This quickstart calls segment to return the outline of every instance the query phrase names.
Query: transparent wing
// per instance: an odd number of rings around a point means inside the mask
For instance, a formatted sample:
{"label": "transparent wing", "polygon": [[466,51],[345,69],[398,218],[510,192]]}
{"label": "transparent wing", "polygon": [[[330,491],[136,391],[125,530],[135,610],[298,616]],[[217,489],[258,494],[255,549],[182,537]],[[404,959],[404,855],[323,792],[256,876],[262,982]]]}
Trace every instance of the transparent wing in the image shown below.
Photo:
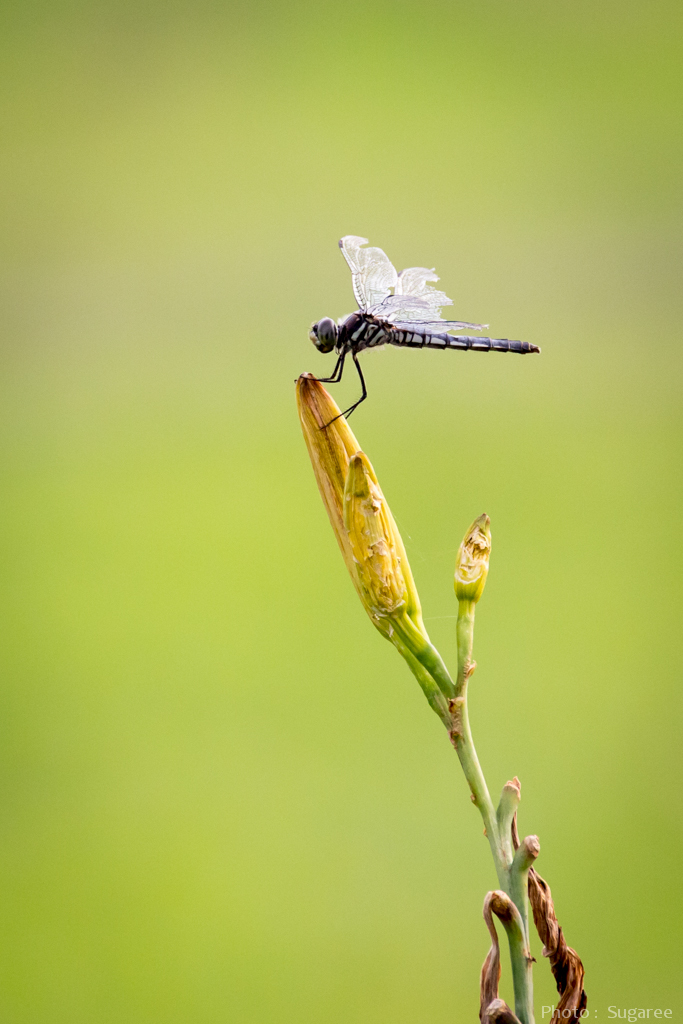
{"label": "transparent wing", "polygon": [[[418,298],[428,304],[431,317],[439,318],[441,307],[453,304],[451,299],[444,293],[431,287],[428,283],[438,281],[439,277],[435,273],[433,268],[413,267],[402,270],[398,276],[395,291],[396,296],[402,295],[407,297]],[[409,315],[404,319],[410,319]]]}
{"label": "transparent wing", "polygon": [[360,310],[365,312],[385,298],[397,284],[397,272],[384,252],[376,247],[362,248],[369,240],[358,236],[349,235],[342,238],[338,244],[351,270],[354,294]]}
{"label": "transparent wing", "polygon": [[409,320],[390,320],[391,325],[401,330],[411,331],[415,331],[433,334],[465,329],[474,330],[480,330],[487,329],[488,325],[458,321],[436,320],[425,320],[411,319]]}
{"label": "transparent wing", "polygon": [[388,296],[367,311],[392,323],[396,319],[407,320],[416,319],[423,320],[438,319],[440,312],[440,305],[436,306],[426,297],[411,295],[396,294]]}
{"label": "transparent wing", "polygon": [[[389,296],[380,303],[368,310],[373,315],[403,329],[422,327],[433,332],[467,328],[477,330],[485,326],[467,322],[443,319],[439,316],[441,299],[437,299],[438,305],[434,305],[432,294],[423,296],[411,295],[397,295]],[[436,291],[435,295],[440,296]]]}
{"label": "transparent wing", "polygon": [[417,295],[423,294],[427,289],[427,283],[439,281],[439,277],[435,273],[434,268],[413,267],[402,270],[397,278],[396,294]]}

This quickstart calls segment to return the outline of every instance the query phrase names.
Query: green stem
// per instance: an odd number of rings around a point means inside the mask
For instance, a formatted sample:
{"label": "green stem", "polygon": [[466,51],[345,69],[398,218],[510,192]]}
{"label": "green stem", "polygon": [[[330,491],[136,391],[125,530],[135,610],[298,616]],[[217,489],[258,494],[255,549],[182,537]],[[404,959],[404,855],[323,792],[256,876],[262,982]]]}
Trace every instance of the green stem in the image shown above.
{"label": "green stem", "polygon": [[509,896],[514,913],[506,925],[511,957],[516,1014],[522,1024],[534,1024],[531,964],[528,942],[528,917],[526,887],[530,863],[525,852],[513,858],[511,838],[511,824],[519,798],[519,789],[508,783],[496,813],[475,748],[470,727],[467,701],[468,683],[475,666],[472,657],[475,601],[460,601],[457,624],[458,671],[455,685],[438,652],[406,614],[391,619],[391,631],[382,631],[399,651],[417,679],[431,706],[448,730],[470,788],[474,802],[481,813],[501,889]]}
{"label": "green stem", "polygon": [[500,885],[507,892],[509,884],[508,870],[509,866],[501,840],[496,815],[486,782],[475,748],[470,726],[467,701],[468,681],[475,667],[472,657],[474,614],[474,603],[461,601],[457,623],[458,667],[455,698],[451,702],[454,723],[451,732],[451,737],[473,797],[473,801],[481,813]]}
{"label": "green stem", "polygon": [[[455,698],[449,701],[454,720],[451,737],[477,807],[482,815],[500,886],[513,900],[519,915],[519,928],[506,929],[509,943],[515,994],[515,1011],[522,1024],[533,1024],[533,993],[530,956],[528,947],[527,906],[526,892],[519,894],[517,884],[512,884],[511,871],[512,863],[508,820],[513,800],[505,801],[501,809],[500,823],[506,831],[502,833],[476,752],[470,728],[467,701],[468,682],[475,667],[472,657],[475,603],[470,601],[460,601],[457,623],[458,669]],[[515,882],[519,881],[519,872],[515,872]]]}
{"label": "green stem", "polygon": [[394,632],[402,643],[429,674],[437,685],[446,699],[452,699],[455,695],[455,686],[446,666],[437,650],[415,624],[407,613],[392,619],[392,625]]}
{"label": "green stem", "polygon": [[394,631],[390,639],[404,659],[413,673],[421,687],[431,707],[439,717],[446,728],[449,729],[451,724],[451,716],[446,699],[441,690],[436,684],[432,676],[415,656],[402,639],[398,631]]}
{"label": "green stem", "polygon": [[511,958],[516,1014],[522,1024],[533,1024],[534,1020],[533,1004],[532,961],[522,918],[516,906],[511,900],[507,900],[498,894],[493,894],[492,908],[503,924],[507,935]]}
{"label": "green stem", "polygon": [[509,894],[520,913],[528,946],[529,940],[528,911],[528,883],[529,871],[540,850],[540,845],[536,836],[530,836],[525,838],[517,850],[510,868],[510,885]]}
{"label": "green stem", "polygon": [[[514,853],[512,842],[512,831],[515,814],[520,801],[520,789],[519,782],[516,778],[506,783],[503,789],[496,813],[500,837],[507,863],[512,864]],[[517,906],[521,913],[521,908]]]}

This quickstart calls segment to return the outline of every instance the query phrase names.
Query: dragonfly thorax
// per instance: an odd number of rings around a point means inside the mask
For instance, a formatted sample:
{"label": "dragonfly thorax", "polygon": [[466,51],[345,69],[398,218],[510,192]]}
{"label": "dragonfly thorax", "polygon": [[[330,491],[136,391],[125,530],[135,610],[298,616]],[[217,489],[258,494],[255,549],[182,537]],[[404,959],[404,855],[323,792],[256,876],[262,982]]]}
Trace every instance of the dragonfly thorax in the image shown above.
{"label": "dragonfly thorax", "polygon": [[330,318],[324,318],[313,324],[309,333],[309,337],[315,346],[320,352],[327,353],[333,350],[337,342],[338,336],[338,328],[334,321]]}

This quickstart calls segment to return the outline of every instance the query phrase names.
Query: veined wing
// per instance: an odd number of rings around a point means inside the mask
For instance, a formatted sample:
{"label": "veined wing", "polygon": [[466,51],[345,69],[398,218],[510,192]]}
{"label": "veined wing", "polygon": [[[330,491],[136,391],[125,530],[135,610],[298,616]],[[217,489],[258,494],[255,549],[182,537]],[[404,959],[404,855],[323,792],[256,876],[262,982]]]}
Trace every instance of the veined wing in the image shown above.
{"label": "veined wing", "polygon": [[[396,294],[415,295],[421,295],[434,291],[427,286],[429,282],[436,282],[440,279],[435,273],[434,268],[413,267],[402,270],[398,276],[395,290]],[[443,304],[452,304],[451,300],[447,299]],[[443,293],[437,292],[433,293],[443,295]]]}
{"label": "veined wing", "polygon": [[430,288],[425,295],[397,295],[389,296],[380,303],[369,310],[371,314],[401,329],[424,329],[432,333],[467,328],[475,330],[482,329],[483,325],[466,322],[442,319],[439,315],[442,302],[441,293]]}
{"label": "veined wing", "polygon": [[372,311],[378,315],[405,320],[417,319],[422,320],[439,319],[442,306],[453,304],[451,299],[444,293],[429,286],[428,282],[439,281],[438,276],[431,269],[415,267],[401,271],[397,278],[394,295],[387,298]]}
{"label": "veined wing", "polygon": [[347,235],[340,240],[339,246],[351,270],[354,294],[360,310],[364,312],[381,302],[397,284],[398,274],[384,252],[377,247],[361,248],[369,241],[359,236]]}
{"label": "veined wing", "polygon": [[[391,322],[395,319],[406,320],[416,319],[425,320],[436,319],[440,317],[440,310],[442,303],[435,304],[430,297],[418,295],[393,294],[388,296],[367,311],[372,314]],[[437,297],[441,293],[435,293]]]}
{"label": "veined wing", "polygon": [[390,321],[391,326],[401,330],[422,332],[432,334],[444,333],[453,330],[459,330],[466,329],[479,331],[488,328],[488,325],[457,321],[449,321],[440,319],[436,320],[421,320],[413,319],[411,320],[394,320]]}

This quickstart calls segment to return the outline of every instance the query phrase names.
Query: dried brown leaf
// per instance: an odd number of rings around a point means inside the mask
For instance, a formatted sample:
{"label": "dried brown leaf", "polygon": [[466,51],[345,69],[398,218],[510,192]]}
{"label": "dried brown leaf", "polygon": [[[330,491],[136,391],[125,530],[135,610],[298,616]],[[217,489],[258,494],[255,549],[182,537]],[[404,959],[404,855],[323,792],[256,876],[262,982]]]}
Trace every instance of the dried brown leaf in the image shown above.
{"label": "dried brown leaf", "polygon": [[560,997],[550,1024],[557,1024],[568,1019],[578,1020],[587,1004],[587,998],[583,985],[585,973],[582,962],[575,950],[567,945],[556,917],[550,888],[542,877],[532,868],[529,873],[529,896],[535,925],[544,947],[543,955],[548,958]]}
{"label": "dried brown leaf", "polygon": [[489,1024],[520,1024],[519,1020],[504,1000],[497,998],[488,1006],[488,1018]]}
{"label": "dried brown leaf", "polygon": [[481,1024],[487,1024],[489,1006],[498,999],[498,987],[501,975],[500,950],[498,938],[490,905],[495,894],[491,892],[486,895],[483,911],[483,915],[491,937],[492,944],[483,965],[480,978],[480,1011],[479,1015]]}
{"label": "dried brown leaf", "polygon": [[[567,945],[555,913],[550,887],[532,866],[529,873],[528,889],[534,922],[543,946],[543,956],[548,958],[560,997],[550,1024],[559,1024],[570,1019],[578,1020],[587,1004],[587,996],[583,986],[585,971],[581,960],[575,950]],[[512,822],[512,838],[514,850],[520,846],[516,813]]]}

